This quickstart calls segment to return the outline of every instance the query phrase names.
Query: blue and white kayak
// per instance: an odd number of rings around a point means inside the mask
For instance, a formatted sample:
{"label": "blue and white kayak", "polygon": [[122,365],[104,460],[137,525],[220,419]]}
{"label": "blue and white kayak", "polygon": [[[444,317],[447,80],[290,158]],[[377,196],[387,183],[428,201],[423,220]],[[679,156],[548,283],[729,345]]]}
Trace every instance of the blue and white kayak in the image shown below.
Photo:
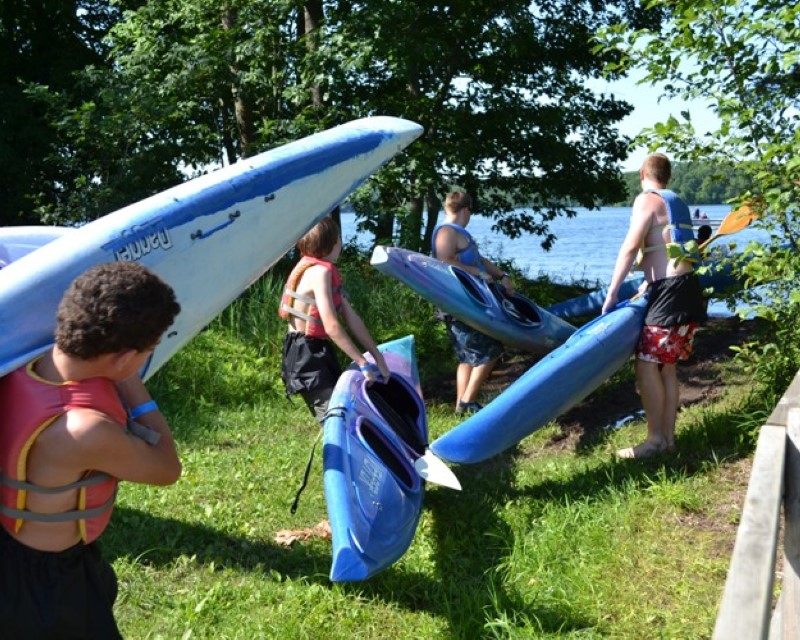
{"label": "blue and white kayak", "polygon": [[560,345],[575,332],[575,327],[540,307],[522,295],[507,296],[502,287],[488,283],[458,267],[419,253],[395,247],[377,246],[372,253],[371,264],[384,274],[394,277],[408,286],[434,305],[461,321],[509,346],[534,353],[545,353]]}
{"label": "blue and white kayak", "polygon": [[331,528],[333,553],[330,579],[337,582],[363,580],[387,568],[406,552],[415,534],[420,517],[425,485],[415,466],[415,461],[424,458],[428,443],[427,419],[421,393],[413,336],[408,336],[379,346],[392,373],[388,384],[377,382],[369,386],[358,367],[352,366],[342,374],[331,397],[323,432],[324,489]]}
{"label": "blue and white kayak", "polygon": [[307,231],[380,167],[422,134],[422,127],[410,121],[385,116],[357,120],[280,147],[187,182],[86,224],[11,262],[0,271],[0,376],[23,364],[52,345],[57,305],[70,282],[93,264],[118,260],[136,260],[152,269],[174,288],[182,310],[141,372],[147,378],[267,270]]}
{"label": "blue and white kayak", "polygon": [[627,362],[634,351],[642,329],[647,303],[643,296],[620,304],[615,310],[599,317],[577,330],[563,345],[545,356],[485,407],[431,443],[431,451],[446,461],[458,463],[477,463],[496,455],[513,446],[575,405],[592,392]]}

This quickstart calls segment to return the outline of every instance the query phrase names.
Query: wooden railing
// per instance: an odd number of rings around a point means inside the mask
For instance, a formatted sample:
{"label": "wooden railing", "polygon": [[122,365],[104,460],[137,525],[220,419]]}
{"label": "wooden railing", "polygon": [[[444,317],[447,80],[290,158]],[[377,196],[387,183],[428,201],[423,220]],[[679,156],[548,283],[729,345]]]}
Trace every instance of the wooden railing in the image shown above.
{"label": "wooden railing", "polygon": [[[713,640],[756,639],[781,640],[800,640],[800,372],[799,372],[760,431],[744,506],[720,608],[713,634]],[[783,555],[780,597],[773,611],[774,580],[778,569],[776,565],[779,535],[781,530],[781,507],[783,507]]]}

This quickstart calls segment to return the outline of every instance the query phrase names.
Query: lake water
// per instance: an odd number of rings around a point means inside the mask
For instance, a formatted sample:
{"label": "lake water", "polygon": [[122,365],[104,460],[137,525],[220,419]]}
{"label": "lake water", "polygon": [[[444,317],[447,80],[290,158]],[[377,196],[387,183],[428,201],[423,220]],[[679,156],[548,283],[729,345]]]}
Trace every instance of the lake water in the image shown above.
{"label": "lake water", "polygon": [[[587,281],[606,285],[610,282],[617,253],[628,228],[631,212],[631,207],[605,207],[598,210],[577,209],[577,216],[569,219],[561,217],[550,223],[551,230],[557,237],[552,249],[545,252],[541,247],[541,237],[528,235],[513,239],[491,230],[492,220],[473,214],[468,228],[478,243],[482,254],[492,259],[500,258],[510,260],[529,277],[544,275],[558,282]],[[372,236],[356,237],[355,213],[342,213],[342,233],[345,244],[355,237],[359,245],[367,247],[372,243]],[[736,234],[718,239],[715,243],[735,242],[743,248],[750,240],[769,241],[768,232],[748,228]],[[731,211],[730,205],[691,205],[692,212],[697,207],[708,216],[710,223],[718,222]],[[724,305],[716,304],[709,309],[714,315],[729,315]],[[707,221],[699,220],[698,225]]]}

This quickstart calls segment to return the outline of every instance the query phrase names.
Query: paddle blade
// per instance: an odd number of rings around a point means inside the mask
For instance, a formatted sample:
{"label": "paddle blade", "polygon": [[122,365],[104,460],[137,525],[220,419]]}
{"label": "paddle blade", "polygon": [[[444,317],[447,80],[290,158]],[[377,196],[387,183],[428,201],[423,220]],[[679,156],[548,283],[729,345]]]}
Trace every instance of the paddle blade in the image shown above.
{"label": "paddle blade", "polygon": [[748,226],[758,215],[750,205],[746,204],[741,207],[731,212],[724,218],[716,232],[709,238],[699,246],[701,251],[719,236],[732,234],[742,230]]}
{"label": "paddle blade", "polygon": [[429,482],[457,490],[461,490],[461,485],[457,477],[445,463],[428,449],[426,449],[424,455],[414,460],[414,467],[420,477]]}

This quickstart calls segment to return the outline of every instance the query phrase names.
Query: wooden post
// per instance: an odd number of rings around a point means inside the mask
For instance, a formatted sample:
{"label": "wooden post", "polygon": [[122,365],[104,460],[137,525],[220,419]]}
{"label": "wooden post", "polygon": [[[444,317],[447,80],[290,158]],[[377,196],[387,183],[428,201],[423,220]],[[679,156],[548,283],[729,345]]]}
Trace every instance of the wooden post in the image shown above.
{"label": "wooden post", "polygon": [[761,639],[768,638],[783,487],[786,444],[786,432],[784,426],[764,425],[760,431],[741,520],[737,533],[733,554],[713,635],[713,640],[730,640],[734,638]]}
{"label": "wooden post", "polygon": [[782,640],[795,640],[800,638],[800,408],[791,408],[788,413],[784,508],[785,527],[784,534],[784,558],[781,603]]}

